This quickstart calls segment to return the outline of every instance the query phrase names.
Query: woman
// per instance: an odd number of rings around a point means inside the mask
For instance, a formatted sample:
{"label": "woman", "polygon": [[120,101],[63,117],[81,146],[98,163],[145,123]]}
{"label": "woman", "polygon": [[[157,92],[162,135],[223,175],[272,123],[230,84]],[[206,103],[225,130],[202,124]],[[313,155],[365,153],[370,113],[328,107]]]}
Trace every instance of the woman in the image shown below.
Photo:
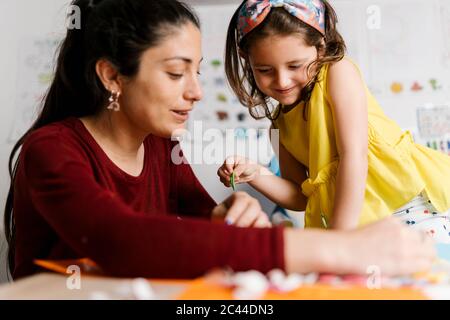
{"label": "woman", "polygon": [[[186,278],[196,277],[214,267],[228,266],[236,270],[257,269],[264,272],[276,267],[298,272],[319,271],[341,273],[364,273],[368,265],[377,264],[385,274],[402,274],[422,270],[430,265],[433,255],[432,245],[419,234],[404,229],[396,222],[388,220],[360,230],[349,232],[331,232],[272,229],[258,202],[243,193],[236,193],[217,206],[197,180],[188,164],[175,165],[170,157],[174,144],[170,138],[173,131],[184,127],[189,113],[202,95],[197,73],[201,59],[201,39],[198,20],[188,8],[177,1],[117,0],[90,1],[76,0],[72,3],[81,9],[81,29],[69,30],[60,50],[55,77],[46,96],[41,113],[33,126],[16,144],[10,158],[11,185],[6,207],[5,224],[9,247],[9,264],[13,277],[17,278],[36,273],[33,259],[70,259],[88,257],[94,260],[108,273],[115,276],[128,276]],[[222,223],[210,223],[211,216],[218,216],[232,222],[233,226]],[[22,151],[12,169],[12,160],[20,146]]]}

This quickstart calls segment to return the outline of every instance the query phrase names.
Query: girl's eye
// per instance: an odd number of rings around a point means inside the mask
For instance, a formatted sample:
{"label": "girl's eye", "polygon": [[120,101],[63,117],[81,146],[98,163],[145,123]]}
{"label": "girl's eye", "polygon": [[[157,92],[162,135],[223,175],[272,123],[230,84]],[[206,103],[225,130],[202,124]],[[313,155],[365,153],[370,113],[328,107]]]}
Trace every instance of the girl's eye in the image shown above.
{"label": "girl's eye", "polygon": [[293,65],[289,67],[292,69],[298,69],[302,67],[302,65]]}
{"label": "girl's eye", "polygon": [[269,69],[258,69],[256,70],[260,73],[267,73],[271,70]]}
{"label": "girl's eye", "polygon": [[170,78],[175,80],[180,79],[183,75],[184,74],[172,73],[168,72],[168,74],[170,77]]}

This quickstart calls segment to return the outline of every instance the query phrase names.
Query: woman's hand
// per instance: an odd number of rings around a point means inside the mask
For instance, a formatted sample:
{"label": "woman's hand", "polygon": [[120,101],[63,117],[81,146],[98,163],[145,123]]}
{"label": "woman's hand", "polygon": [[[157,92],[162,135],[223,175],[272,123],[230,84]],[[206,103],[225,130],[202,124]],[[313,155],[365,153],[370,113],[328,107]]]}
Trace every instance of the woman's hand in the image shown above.
{"label": "woman's hand", "polygon": [[[413,229],[405,227],[398,219],[390,217],[379,222],[369,225],[353,232],[352,238],[354,250],[354,257],[360,261],[365,268],[370,265],[377,266],[383,275],[405,275],[421,271],[425,271],[431,267],[432,263],[436,256],[433,239],[423,232],[419,232]],[[365,272],[366,270],[360,269]]]}
{"label": "woman's hand", "polygon": [[226,159],[223,165],[219,168],[217,173],[220,178],[220,181],[227,187],[231,186],[230,178],[233,171],[235,175],[235,183],[244,183],[249,182],[253,180],[259,176],[260,172],[260,165],[244,157],[238,156],[231,156]]}
{"label": "woman's hand", "polygon": [[212,212],[212,217],[213,221],[225,221],[225,223],[239,227],[255,227],[259,228],[270,227],[272,226],[268,218],[267,214],[263,212],[259,202],[244,192],[235,192],[223,202],[214,208]]}
{"label": "woman's hand", "polygon": [[287,271],[304,273],[311,272],[322,272],[338,274],[358,274],[369,275],[374,272],[381,276],[409,275],[417,272],[426,271],[430,268],[436,256],[433,240],[425,234],[404,226],[399,220],[392,218],[387,218],[359,229],[344,231],[309,229],[305,230],[285,229],[285,262]]}

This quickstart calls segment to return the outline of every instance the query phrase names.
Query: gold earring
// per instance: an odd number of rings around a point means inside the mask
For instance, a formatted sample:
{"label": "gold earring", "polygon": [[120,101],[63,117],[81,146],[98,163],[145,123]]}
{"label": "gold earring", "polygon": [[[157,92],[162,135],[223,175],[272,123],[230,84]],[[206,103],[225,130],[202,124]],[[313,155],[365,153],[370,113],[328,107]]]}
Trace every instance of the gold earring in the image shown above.
{"label": "gold earring", "polygon": [[111,91],[111,95],[109,99],[110,104],[109,105],[107,108],[108,110],[112,110],[118,112],[116,111],[120,111],[120,105],[118,101],[121,93],[119,92]]}

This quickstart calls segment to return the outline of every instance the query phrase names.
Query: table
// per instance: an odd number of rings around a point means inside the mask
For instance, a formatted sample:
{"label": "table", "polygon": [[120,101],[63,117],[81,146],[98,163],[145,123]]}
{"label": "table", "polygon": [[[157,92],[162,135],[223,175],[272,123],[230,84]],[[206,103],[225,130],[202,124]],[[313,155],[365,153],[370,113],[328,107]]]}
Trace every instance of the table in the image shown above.
{"label": "table", "polygon": [[[69,290],[66,284],[69,276],[51,273],[40,273],[11,283],[0,285],[0,300],[65,300],[120,299],[131,299],[135,298],[130,289],[133,279],[107,278],[109,277],[86,276],[81,279],[81,288]],[[188,282],[169,280],[165,281],[161,280],[150,280],[150,284],[155,294],[153,298],[168,300],[175,299],[185,290]]]}

